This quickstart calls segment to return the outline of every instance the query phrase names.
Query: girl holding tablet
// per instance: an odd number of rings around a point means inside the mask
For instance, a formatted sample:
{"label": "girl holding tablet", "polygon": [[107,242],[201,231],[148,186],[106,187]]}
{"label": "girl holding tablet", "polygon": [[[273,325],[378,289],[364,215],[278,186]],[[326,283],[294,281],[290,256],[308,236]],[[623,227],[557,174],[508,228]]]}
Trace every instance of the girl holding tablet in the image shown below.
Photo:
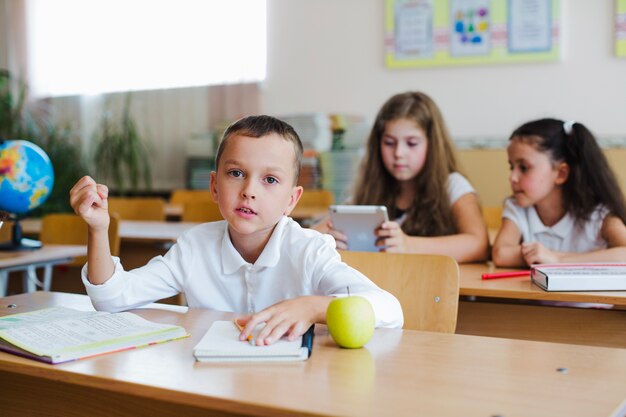
{"label": "girl holding tablet", "polygon": [[[458,172],[452,144],[440,110],[430,97],[420,92],[408,92],[392,96],[380,109],[370,133],[364,158],[356,182],[351,204],[362,205],[384,205],[387,209],[390,220],[382,223],[375,233],[377,240],[376,245],[386,252],[443,254],[451,256],[459,262],[485,261],[488,256],[488,235],[475,191],[468,181]],[[338,249],[347,249],[349,245],[344,234],[334,229],[331,221],[327,220],[314,227],[318,230],[331,234],[336,240]]]}

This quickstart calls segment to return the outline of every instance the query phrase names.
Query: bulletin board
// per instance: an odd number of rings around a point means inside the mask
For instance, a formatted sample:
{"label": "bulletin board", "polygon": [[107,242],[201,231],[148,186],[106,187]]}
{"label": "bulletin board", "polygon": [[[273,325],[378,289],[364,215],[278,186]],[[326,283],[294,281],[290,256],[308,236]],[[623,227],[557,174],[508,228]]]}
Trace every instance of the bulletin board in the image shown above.
{"label": "bulletin board", "polygon": [[[386,0],[385,6],[386,48],[386,65],[390,68],[404,68],[546,61],[560,60],[560,9],[559,0]],[[625,0],[616,0],[623,4]]]}
{"label": "bulletin board", "polygon": [[615,48],[616,55],[619,57],[626,57],[626,0],[616,0],[616,24],[615,31],[616,35]]}

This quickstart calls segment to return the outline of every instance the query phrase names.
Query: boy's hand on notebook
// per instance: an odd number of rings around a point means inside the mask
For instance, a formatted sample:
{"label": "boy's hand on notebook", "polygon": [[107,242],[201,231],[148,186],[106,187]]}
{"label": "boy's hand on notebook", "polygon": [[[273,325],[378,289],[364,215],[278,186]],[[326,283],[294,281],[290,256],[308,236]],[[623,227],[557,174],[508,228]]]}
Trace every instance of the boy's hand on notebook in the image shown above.
{"label": "boy's hand on notebook", "polygon": [[273,305],[253,315],[236,319],[241,324],[245,323],[244,329],[240,336],[240,340],[245,341],[258,324],[265,322],[266,324],[255,337],[254,342],[257,346],[269,345],[276,342],[282,337],[286,335],[288,340],[292,341],[303,335],[312,324],[325,322],[325,313],[329,304],[333,297],[325,296],[305,296],[283,301]]}
{"label": "boy's hand on notebook", "polygon": [[532,242],[528,243],[523,243],[521,246],[521,254],[525,261],[528,265],[544,263],[560,263],[558,252],[555,252],[547,248],[539,242]]}
{"label": "boy's hand on notebook", "polygon": [[108,229],[110,220],[108,210],[108,189],[105,185],[97,184],[90,176],[83,176],[73,187],[70,191],[70,204],[76,214],[83,218],[90,227],[96,230],[104,230]]}

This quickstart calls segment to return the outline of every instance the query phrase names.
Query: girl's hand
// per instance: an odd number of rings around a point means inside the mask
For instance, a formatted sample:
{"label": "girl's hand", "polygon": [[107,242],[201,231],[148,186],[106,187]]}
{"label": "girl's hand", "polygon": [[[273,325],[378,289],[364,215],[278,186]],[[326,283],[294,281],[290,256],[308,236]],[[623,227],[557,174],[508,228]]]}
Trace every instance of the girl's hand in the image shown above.
{"label": "girl's hand", "polygon": [[327,296],[302,296],[277,303],[253,315],[242,317],[237,319],[239,323],[245,326],[240,336],[240,341],[245,341],[259,323],[265,322],[266,324],[255,337],[254,342],[257,346],[269,345],[277,341],[286,334],[289,341],[295,340],[306,332],[312,324],[325,322],[325,314],[329,304],[333,297]]}
{"label": "girl's hand", "polygon": [[85,220],[89,227],[95,230],[107,230],[109,225],[110,219],[108,211],[108,189],[105,185],[97,184],[90,176],[83,176],[73,187],[70,191],[70,203],[75,213]]}
{"label": "girl's hand", "polygon": [[557,252],[555,252],[547,248],[539,242],[532,242],[530,243],[523,243],[521,246],[521,254],[525,261],[528,265],[544,263],[559,263],[560,259]]}
{"label": "girl's hand", "polygon": [[347,250],[348,247],[347,236],[334,228],[331,220],[327,221],[326,225],[328,229],[326,233],[332,235],[335,240],[336,244],[336,248],[340,250]]}
{"label": "girl's hand", "polygon": [[377,237],[376,246],[381,247],[381,249],[387,252],[404,253],[408,253],[408,237],[402,230],[399,223],[394,221],[384,222],[374,233]]}

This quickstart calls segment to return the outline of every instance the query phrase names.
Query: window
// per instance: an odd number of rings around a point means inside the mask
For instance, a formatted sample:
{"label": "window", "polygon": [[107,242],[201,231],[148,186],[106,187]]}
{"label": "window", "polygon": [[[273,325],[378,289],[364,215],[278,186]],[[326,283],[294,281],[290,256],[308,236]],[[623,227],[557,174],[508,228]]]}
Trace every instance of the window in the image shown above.
{"label": "window", "polygon": [[29,82],[33,94],[39,96],[94,94],[117,91],[155,89],[261,81],[266,77],[266,2],[261,0],[57,0],[28,0],[27,11]]}

